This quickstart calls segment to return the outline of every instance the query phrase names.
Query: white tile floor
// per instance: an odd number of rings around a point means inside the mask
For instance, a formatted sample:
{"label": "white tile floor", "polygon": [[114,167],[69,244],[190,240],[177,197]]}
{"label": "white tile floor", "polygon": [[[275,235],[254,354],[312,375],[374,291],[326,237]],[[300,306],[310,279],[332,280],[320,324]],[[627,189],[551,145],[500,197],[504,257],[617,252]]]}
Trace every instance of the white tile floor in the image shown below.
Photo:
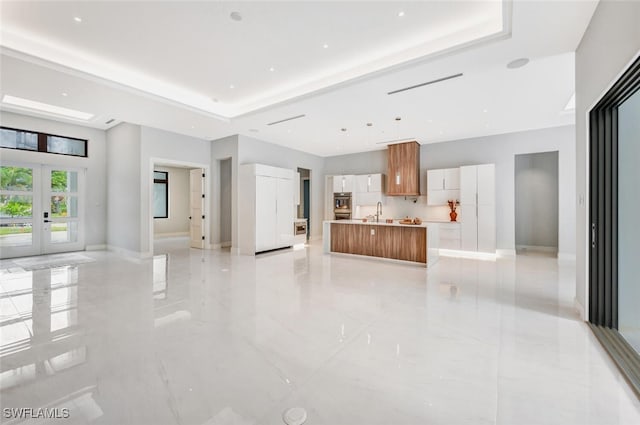
{"label": "white tile floor", "polygon": [[319,244],[305,250],[252,257],[234,257],[227,252],[188,250],[179,242],[165,242],[156,249],[169,254],[140,263],[103,252],[86,253],[98,261],[71,267],[1,274],[0,379],[2,407],[69,407],[71,418],[50,421],[57,424],[280,424],[283,410],[298,405],[308,410],[307,424],[640,424],[640,403],[599,344],[573,311],[574,277],[571,268],[559,268],[553,258],[521,257],[493,262],[444,258],[432,269],[376,261],[323,255]]}

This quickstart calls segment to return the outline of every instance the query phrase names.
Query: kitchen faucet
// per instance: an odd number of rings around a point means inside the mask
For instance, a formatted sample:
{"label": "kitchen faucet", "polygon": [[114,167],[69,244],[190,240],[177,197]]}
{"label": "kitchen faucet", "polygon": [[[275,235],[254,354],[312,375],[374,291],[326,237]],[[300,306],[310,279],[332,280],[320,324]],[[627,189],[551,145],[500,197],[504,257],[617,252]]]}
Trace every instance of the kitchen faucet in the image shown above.
{"label": "kitchen faucet", "polygon": [[382,204],[379,200],[376,207],[376,222],[379,222],[379,218],[382,214]]}

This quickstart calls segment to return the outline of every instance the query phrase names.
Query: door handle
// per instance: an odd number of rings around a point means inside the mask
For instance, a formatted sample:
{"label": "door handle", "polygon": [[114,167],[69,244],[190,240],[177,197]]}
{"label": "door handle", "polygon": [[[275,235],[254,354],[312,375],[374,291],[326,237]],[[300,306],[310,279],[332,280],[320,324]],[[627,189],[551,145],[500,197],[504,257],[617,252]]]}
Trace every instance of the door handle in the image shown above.
{"label": "door handle", "polygon": [[44,223],[50,223],[53,221],[51,220],[44,220]]}

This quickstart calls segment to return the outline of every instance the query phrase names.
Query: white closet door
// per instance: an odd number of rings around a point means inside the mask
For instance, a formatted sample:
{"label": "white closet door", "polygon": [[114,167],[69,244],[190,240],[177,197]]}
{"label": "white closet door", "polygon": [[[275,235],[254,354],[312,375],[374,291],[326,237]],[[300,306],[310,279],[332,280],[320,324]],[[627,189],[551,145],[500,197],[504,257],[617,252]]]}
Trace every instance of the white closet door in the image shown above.
{"label": "white closet door", "polygon": [[204,184],[203,169],[192,169],[190,172],[190,246],[193,248],[204,249],[204,200],[203,196],[204,192]]}
{"label": "white closet door", "polygon": [[480,205],[495,205],[495,168],[494,164],[477,165],[477,187],[478,199],[477,203]]}
{"label": "white closet door", "polygon": [[466,205],[476,205],[477,181],[477,166],[464,166],[460,168],[460,200],[461,204]]}
{"label": "white closet door", "polygon": [[[277,179],[273,177],[261,176],[256,176],[256,252],[275,248],[276,243],[277,205]],[[290,196],[291,209],[293,202]]]}
{"label": "white closet door", "polygon": [[496,249],[496,230],[495,207],[494,205],[478,205],[477,242],[477,250],[482,252],[495,253]]}
{"label": "white closet door", "polygon": [[478,220],[476,206],[468,204],[470,205],[460,205],[458,221],[460,221],[461,231],[461,250],[476,251],[478,246]]}
{"label": "white closet door", "polygon": [[294,210],[292,200],[293,184],[292,180],[277,178],[277,197],[277,208],[276,227],[277,231],[276,236],[276,243],[278,247],[282,247],[292,245],[294,235],[293,231],[294,221]]}

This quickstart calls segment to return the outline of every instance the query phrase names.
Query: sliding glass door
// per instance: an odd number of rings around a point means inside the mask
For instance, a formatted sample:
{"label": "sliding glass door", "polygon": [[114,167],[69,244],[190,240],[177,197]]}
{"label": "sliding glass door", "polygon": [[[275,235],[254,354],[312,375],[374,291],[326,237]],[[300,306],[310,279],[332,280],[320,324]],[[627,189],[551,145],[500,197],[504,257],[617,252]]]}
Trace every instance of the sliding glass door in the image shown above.
{"label": "sliding glass door", "polygon": [[637,213],[640,207],[640,170],[640,57],[630,67],[589,113],[590,152],[589,156],[590,214],[589,299],[589,320],[596,335],[640,395],[640,243],[640,227],[637,221]]}

